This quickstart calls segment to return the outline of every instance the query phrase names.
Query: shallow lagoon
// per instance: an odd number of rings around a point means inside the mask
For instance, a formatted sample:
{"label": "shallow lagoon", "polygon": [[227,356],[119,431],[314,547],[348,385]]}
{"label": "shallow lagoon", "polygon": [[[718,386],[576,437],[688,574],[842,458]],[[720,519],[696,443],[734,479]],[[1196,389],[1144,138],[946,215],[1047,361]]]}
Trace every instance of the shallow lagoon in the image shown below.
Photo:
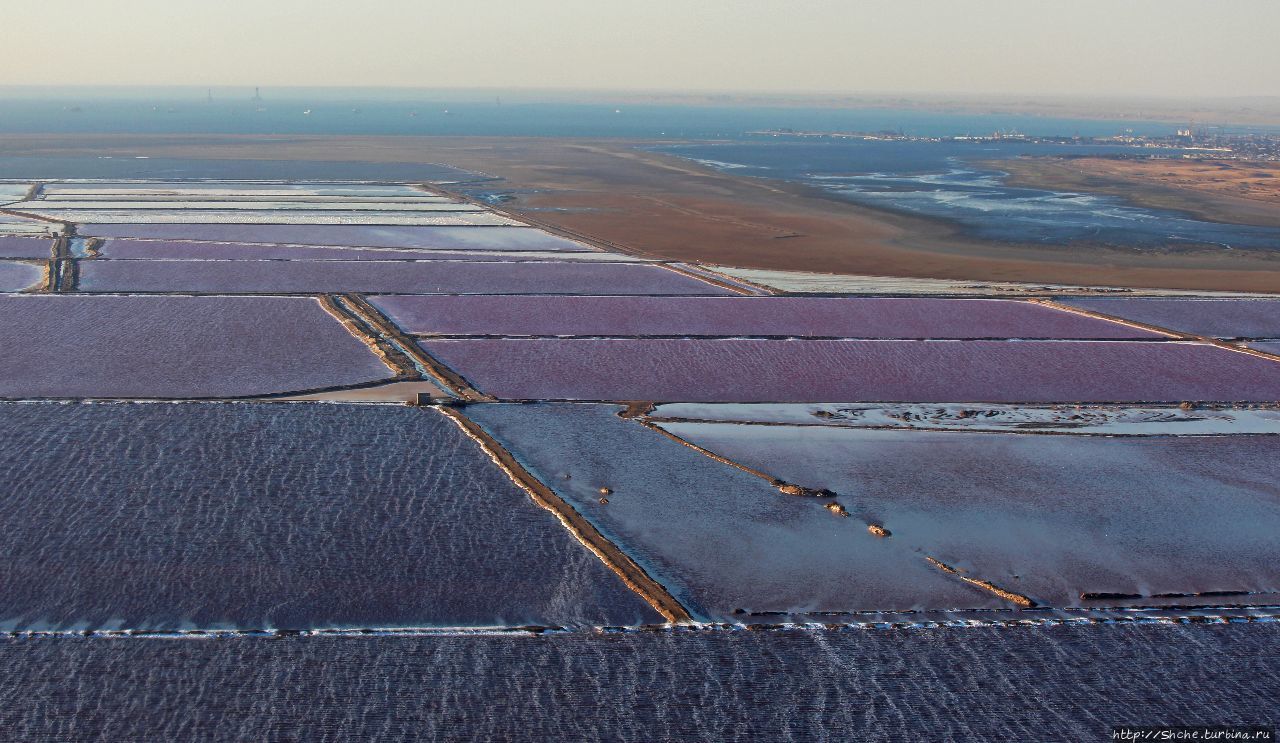
{"label": "shallow lagoon", "polygon": [[1061,245],[1084,243],[1139,249],[1172,249],[1211,246],[1265,250],[1280,250],[1280,229],[1208,222],[1180,213],[1135,206],[1115,197],[1008,186],[997,167],[977,163],[1027,155],[1146,154],[1150,151],[1133,148],[1050,145],[1026,143],[962,143],[882,141],[802,141],[784,138],[764,141],[682,145],[659,148],[663,152],[687,158],[733,174],[781,179],[803,183],[859,204],[922,216],[950,220],[975,237],[1006,242]]}

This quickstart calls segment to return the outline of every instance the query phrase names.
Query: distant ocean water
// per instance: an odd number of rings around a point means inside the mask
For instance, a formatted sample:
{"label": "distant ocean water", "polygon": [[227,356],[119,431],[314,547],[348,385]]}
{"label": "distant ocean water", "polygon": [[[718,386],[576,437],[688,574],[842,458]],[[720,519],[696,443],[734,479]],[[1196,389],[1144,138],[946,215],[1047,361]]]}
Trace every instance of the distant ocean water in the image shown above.
{"label": "distant ocean water", "polygon": [[748,131],[781,128],[823,131],[868,131],[891,130],[922,136],[990,133],[997,130],[1015,130],[1032,135],[1110,135],[1126,130],[1147,134],[1171,134],[1175,127],[1169,123],[1051,118],[1031,116],[937,113],[916,110],[630,104],[622,103],[550,103],[480,98],[475,95],[401,97],[372,99],[293,91],[278,97],[269,92],[256,102],[248,91],[217,92],[210,102],[203,91],[107,97],[87,91],[80,95],[61,93],[54,97],[17,96],[0,88],[0,133],[108,133],[438,135],[666,138],[738,138]]}

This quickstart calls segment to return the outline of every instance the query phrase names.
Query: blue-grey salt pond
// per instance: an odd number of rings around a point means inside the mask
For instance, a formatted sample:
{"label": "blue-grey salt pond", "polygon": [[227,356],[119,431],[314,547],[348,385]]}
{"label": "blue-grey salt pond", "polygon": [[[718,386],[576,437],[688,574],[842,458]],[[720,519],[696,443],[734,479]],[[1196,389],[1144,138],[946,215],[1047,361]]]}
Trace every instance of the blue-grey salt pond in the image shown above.
{"label": "blue-grey salt pond", "polygon": [[835,427],[663,422],[662,428],[732,460],[806,487],[831,489],[850,513],[887,526],[897,543],[1052,607],[1089,606],[1099,602],[1082,601],[1082,594],[1118,594],[1148,597],[1227,591],[1280,595],[1280,437],[1269,435],[1111,437],[962,432],[862,430]]}
{"label": "blue-grey salt pond", "polygon": [[0,261],[0,292],[14,292],[27,290],[41,286],[45,279],[45,266],[32,262],[6,261]]}
{"label": "blue-grey salt pond", "polygon": [[[869,534],[865,522],[833,515],[816,499],[785,495],[764,480],[707,457],[635,422],[619,418],[617,405],[557,404],[486,404],[467,407],[465,414],[501,442],[515,457],[658,580],[698,618],[741,619],[735,611],[792,613],[1000,607],[1003,601],[939,572],[901,540],[881,540]],[[601,488],[608,488],[607,503],[601,503]]]}
{"label": "blue-grey salt pond", "polygon": [[484,636],[335,638],[315,637],[203,640],[49,638],[0,640],[7,683],[0,685],[0,728],[25,741],[106,740],[606,740],[610,741],[717,740],[807,741],[918,740],[1107,741],[1113,725],[1189,725],[1274,724],[1280,688],[1280,624],[1226,624],[1210,626],[1141,625],[979,628],[882,631],[649,632],[608,635],[581,633],[538,637]]}
{"label": "blue-grey salt pond", "polygon": [[53,241],[48,238],[0,235],[0,258],[9,259],[48,259],[52,256]]}
{"label": "blue-grey salt pond", "polygon": [[145,628],[289,628],[624,624],[662,621],[547,513],[534,505],[454,424],[433,410],[402,407],[307,404],[140,404],[80,405],[0,404],[0,627],[7,629]]}

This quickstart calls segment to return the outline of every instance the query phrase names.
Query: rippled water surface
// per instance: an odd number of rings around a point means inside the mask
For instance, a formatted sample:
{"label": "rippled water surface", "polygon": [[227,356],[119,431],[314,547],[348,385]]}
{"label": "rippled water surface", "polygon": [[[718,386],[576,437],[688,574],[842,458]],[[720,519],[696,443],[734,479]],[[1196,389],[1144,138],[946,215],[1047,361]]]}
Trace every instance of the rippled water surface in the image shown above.
{"label": "rippled water surface", "polygon": [[925,740],[1091,741],[1107,739],[1114,724],[1271,724],[1280,690],[1277,625],[1211,626],[1121,626],[903,631],[642,633],[619,635],[576,634],[541,637],[304,638],[173,641],[68,639],[0,640],[0,656],[9,682],[0,687],[0,729],[24,731],[24,740],[113,739],[387,740],[396,739],[537,740],[771,740],[782,741]]}
{"label": "rippled water surface", "polygon": [[549,514],[535,506],[454,424],[434,411],[416,408],[311,404],[186,404],[106,405],[0,404],[0,522],[6,548],[0,566],[0,629],[152,628],[306,628],[622,624],[661,620]]}

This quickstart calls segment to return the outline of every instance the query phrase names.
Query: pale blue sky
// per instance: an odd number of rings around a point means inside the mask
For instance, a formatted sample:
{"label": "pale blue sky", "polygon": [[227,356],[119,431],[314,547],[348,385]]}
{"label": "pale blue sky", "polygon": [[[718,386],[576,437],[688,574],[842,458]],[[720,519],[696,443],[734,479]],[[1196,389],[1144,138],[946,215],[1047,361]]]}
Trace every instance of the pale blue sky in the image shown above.
{"label": "pale blue sky", "polygon": [[112,84],[117,85],[289,85],[637,89],[820,92],[956,92],[1073,95],[1231,96],[1280,95],[1280,0],[884,0],[796,0],[788,3],[747,0],[507,0],[442,2],[433,0],[5,0],[0,3],[0,85]]}

